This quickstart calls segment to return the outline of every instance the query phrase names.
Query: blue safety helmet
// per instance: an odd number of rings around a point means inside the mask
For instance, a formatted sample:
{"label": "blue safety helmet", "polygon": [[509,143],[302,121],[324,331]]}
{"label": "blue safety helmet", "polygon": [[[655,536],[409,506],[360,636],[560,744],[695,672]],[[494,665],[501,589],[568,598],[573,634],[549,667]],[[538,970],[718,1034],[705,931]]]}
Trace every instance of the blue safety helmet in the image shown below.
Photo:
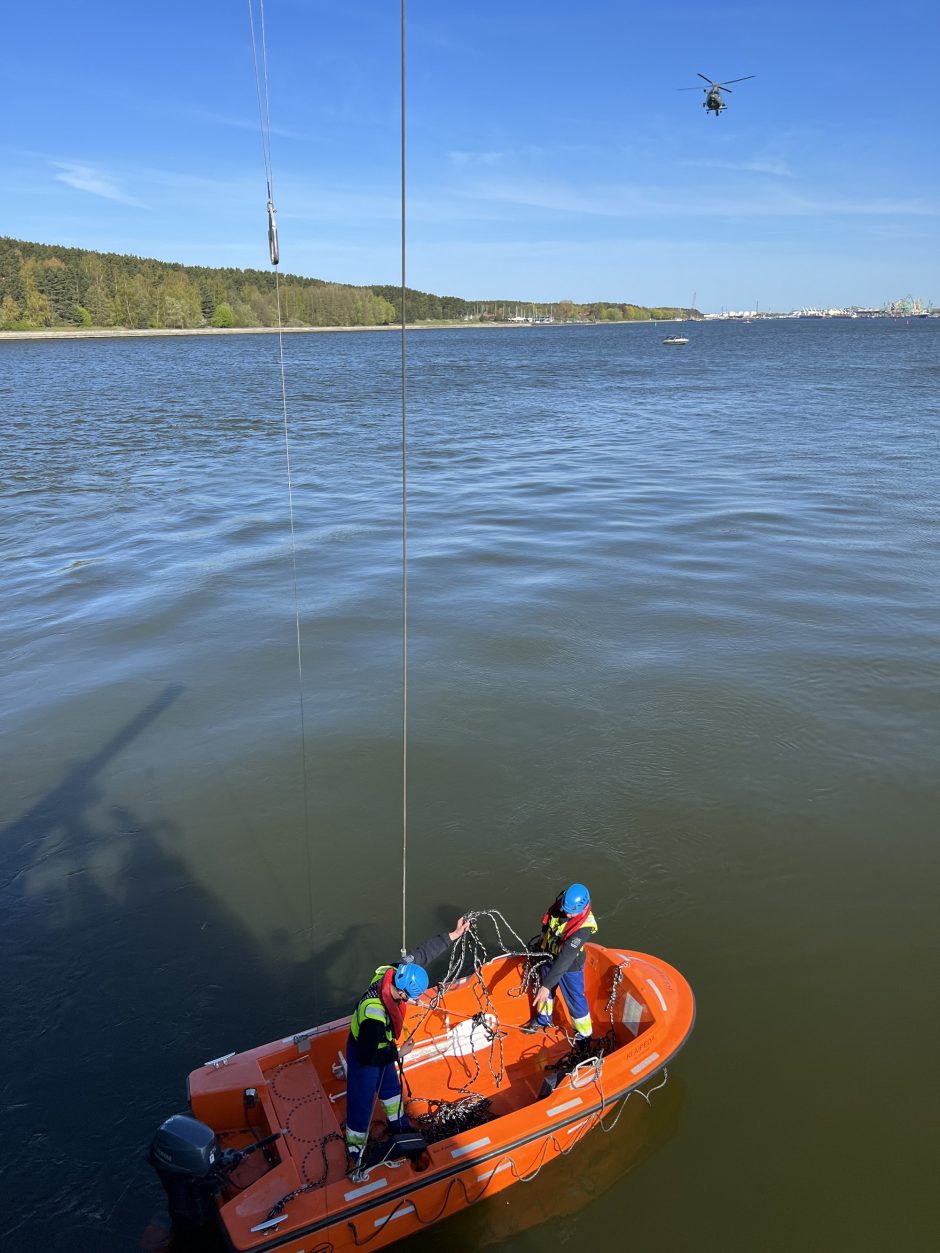
{"label": "blue safety helmet", "polygon": [[569,916],[574,916],[586,908],[590,902],[590,894],[586,886],[582,884],[575,883],[568,887],[562,896],[561,905],[563,912]]}
{"label": "blue safety helmet", "polygon": [[396,988],[405,993],[408,998],[415,999],[422,995],[429,987],[429,979],[427,973],[419,964],[402,962],[398,967],[393,977],[393,982]]}

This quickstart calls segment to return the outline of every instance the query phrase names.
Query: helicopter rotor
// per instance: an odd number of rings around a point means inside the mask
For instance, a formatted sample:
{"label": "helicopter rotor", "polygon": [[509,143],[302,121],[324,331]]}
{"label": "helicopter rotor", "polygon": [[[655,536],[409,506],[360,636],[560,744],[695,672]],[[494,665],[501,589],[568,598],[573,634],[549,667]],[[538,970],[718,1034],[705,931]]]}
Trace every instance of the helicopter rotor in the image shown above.
{"label": "helicopter rotor", "polygon": [[[698,76],[703,79],[708,83],[710,88],[716,88],[720,90],[731,90],[727,83],[721,83],[710,79],[704,74],[698,73]],[[738,83],[742,81],[746,81],[757,76],[750,75],[727,81],[730,83]],[[695,88],[683,88],[677,90],[692,90]]]}

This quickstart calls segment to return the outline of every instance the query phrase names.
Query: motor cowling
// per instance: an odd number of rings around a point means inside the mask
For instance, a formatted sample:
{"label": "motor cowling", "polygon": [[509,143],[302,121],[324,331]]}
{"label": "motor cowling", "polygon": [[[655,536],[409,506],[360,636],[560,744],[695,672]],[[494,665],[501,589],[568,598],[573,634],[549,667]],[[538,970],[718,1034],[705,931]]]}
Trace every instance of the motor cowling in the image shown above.
{"label": "motor cowling", "polygon": [[177,1114],[169,1118],[159,1127],[150,1146],[148,1159],[156,1171],[167,1194],[169,1213],[175,1229],[181,1232],[191,1232],[203,1226],[212,1219],[216,1208],[214,1198],[219,1186],[219,1167],[221,1159],[217,1138],[212,1129],[189,1115]]}

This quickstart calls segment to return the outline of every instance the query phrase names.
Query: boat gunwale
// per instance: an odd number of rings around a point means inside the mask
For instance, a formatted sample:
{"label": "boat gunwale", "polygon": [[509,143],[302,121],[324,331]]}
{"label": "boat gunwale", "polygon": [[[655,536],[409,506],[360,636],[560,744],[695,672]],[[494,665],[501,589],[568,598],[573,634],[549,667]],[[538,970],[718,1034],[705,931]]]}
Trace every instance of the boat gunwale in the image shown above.
{"label": "boat gunwale", "polygon": [[[695,1015],[694,1010],[688,1031],[663,1065],[638,1079],[606,1100],[586,1110],[581,1110],[553,1126],[527,1135],[484,1155],[447,1167],[415,1186],[402,1186],[391,1192],[383,1193],[380,1202],[383,1206],[390,1201],[416,1195],[431,1185],[444,1182],[484,1163],[511,1153],[524,1145],[540,1139],[547,1139],[560,1129],[590,1118],[598,1112],[602,1118],[606,1109],[629,1096],[642,1084],[662,1073],[684,1047],[694,1027]],[[279,1239],[249,1246],[251,1253],[266,1253],[283,1245],[285,1239],[299,1239],[340,1223],[350,1222],[356,1218],[376,1208],[376,1198],[372,1202],[364,1201],[356,1206],[291,1231]],[[247,1253],[246,1248],[235,1244],[230,1237],[224,1222],[222,1227],[228,1247],[235,1253]],[[489,1178],[479,1195],[471,1204],[481,1199],[489,1184]],[[432,1226],[438,1219],[421,1226]],[[584,1135],[596,1129],[596,1123]],[[395,1209],[386,1218],[390,1222]]]}
{"label": "boat gunwale", "polygon": [[[667,962],[652,955],[593,944],[589,946],[610,956],[631,962],[637,958],[665,968],[677,975],[688,991],[691,1003],[691,1010],[687,1027],[682,1037],[659,1066],[599,1100],[587,1109],[582,1108],[555,1124],[528,1133],[483,1154],[427,1172],[418,1182],[412,1173],[409,1182],[350,1207],[339,1209],[279,1236],[275,1234],[263,1243],[235,1244],[220,1208],[218,1212],[219,1225],[227,1249],[234,1253],[273,1253],[290,1241],[303,1239],[337,1225],[352,1224],[353,1220],[391,1202],[396,1203],[373,1235],[379,1235],[396,1214],[399,1201],[417,1196],[436,1185],[447,1183],[447,1193],[437,1218],[426,1223],[421,1220],[415,1204],[414,1211],[422,1228],[444,1219],[453,1181],[470,1170],[476,1170],[483,1164],[509,1155],[525,1145],[541,1140],[548,1141],[562,1129],[596,1117],[596,1121],[584,1132],[584,1137],[600,1125],[606,1111],[625,1100],[641,1086],[662,1073],[684,1048],[695,1026],[697,1011],[696,997],[684,976]],[[482,1200],[496,1172],[494,1170],[472,1202],[468,1199],[468,1207]],[[584,1091],[592,1085],[597,1088],[602,1079],[602,1071],[582,1088],[571,1090]],[[625,1049],[641,1037],[637,1036],[607,1056],[612,1058],[621,1048]],[[330,1026],[334,1027],[345,1021],[339,1018]],[[353,1227],[353,1239],[358,1244],[358,1234]],[[517,1175],[514,1182],[527,1181]],[[559,1149],[555,1157],[566,1155]],[[613,961],[615,968],[621,963]]]}

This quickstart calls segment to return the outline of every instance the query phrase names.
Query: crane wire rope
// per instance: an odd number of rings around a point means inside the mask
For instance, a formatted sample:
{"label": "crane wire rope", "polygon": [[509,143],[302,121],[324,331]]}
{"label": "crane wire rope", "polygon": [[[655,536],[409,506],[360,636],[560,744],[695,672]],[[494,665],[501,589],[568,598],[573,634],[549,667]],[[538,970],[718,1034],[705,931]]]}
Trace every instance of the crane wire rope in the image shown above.
{"label": "crane wire rope", "polygon": [[[286,382],[283,327],[278,267],[280,259],[276,217],[271,136],[270,103],[264,11],[264,0],[258,0],[258,32],[256,36],[254,0],[248,0],[248,12],[262,151],[267,189],[268,239],[271,264],[274,270],[276,299],[280,390],[283,424],[294,606],[302,767],[303,833],[306,867],[310,946],[314,948],[314,927],[312,857],[311,853],[305,719],[299,595],[291,465],[290,434]],[[316,980],[314,981],[314,1001],[317,1006]],[[260,40],[260,65],[258,50]]]}
{"label": "crane wire rope", "polygon": [[407,951],[406,940],[408,809],[408,563],[407,460],[407,348],[406,325],[406,170],[405,47],[406,25],[405,0],[400,0],[400,127],[401,211],[401,468],[402,493],[401,514],[402,607],[402,930],[401,951],[403,959]]}

